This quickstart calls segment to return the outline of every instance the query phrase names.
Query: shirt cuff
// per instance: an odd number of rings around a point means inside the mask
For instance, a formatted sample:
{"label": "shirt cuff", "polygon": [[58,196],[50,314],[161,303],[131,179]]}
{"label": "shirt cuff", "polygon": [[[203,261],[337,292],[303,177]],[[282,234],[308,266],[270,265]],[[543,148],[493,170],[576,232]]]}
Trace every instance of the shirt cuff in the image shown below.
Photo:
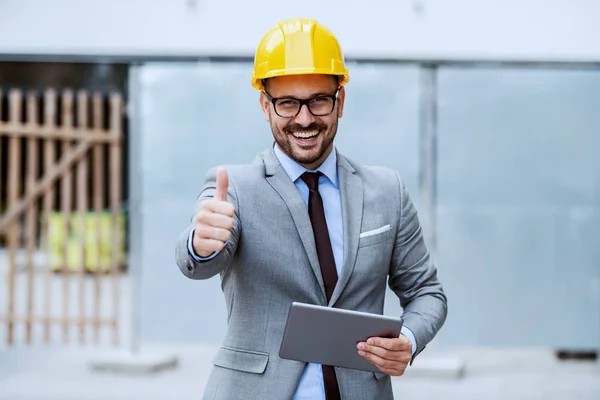
{"label": "shirt cuff", "polygon": [[192,228],[188,237],[188,251],[190,255],[194,260],[198,262],[207,261],[213,258],[217,255],[218,255],[218,252],[214,252],[214,253],[207,257],[201,257],[196,254],[193,248],[193,238],[195,230],[195,228]]}
{"label": "shirt cuff", "polygon": [[407,327],[403,326],[401,329],[401,334],[408,338],[411,341],[412,345],[412,355],[414,356],[415,353],[417,348],[416,340],[413,333]]}

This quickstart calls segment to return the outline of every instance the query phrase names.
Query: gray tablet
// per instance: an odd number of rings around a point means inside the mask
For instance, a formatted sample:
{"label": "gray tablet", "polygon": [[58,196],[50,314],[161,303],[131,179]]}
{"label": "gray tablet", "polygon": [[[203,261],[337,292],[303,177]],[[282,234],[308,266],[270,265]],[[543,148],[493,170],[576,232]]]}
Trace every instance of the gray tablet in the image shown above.
{"label": "gray tablet", "polygon": [[358,354],[357,344],[371,337],[399,337],[403,323],[401,318],[341,309],[295,302],[291,305],[279,354],[281,358],[313,363],[368,371],[381,372],[378,368],[365,358]]}

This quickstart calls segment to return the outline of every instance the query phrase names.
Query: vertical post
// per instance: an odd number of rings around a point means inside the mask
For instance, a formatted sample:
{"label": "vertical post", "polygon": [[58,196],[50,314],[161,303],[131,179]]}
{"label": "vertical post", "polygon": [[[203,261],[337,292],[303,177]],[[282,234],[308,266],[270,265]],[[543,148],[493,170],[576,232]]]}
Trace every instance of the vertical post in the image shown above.
{"label": "vertical post", "polygon": [[[46,266],[44,276],[45,297],[44,302],[44,339],[47,344],[50,343],[51,335],[51,306],[53,298],[52,291],[52,283],[51,270],[57,261],[51,259],[53,249],[51,237],[50,224],[50,218],[55,206],[55,199],[57,183],[53,183],[45,192],[44,197],[44,216],[43,221],[45,236]],[[44,94],[44,119],[43,128],[45,136],[44,141],[44,167],[45,171],[50,171],[56,160],[56,148],[57,141],[51,137],[51,133],[56,129],[57,98],[56,93],[53,89],[47,89]]]}
{"label": "vertical post", "polygon": [[[420,70],[420,119],[419,123],[420,135],[420,166],[419,170],[420,202],[420,214],[425,242],[428,247],[431,257],[435,262],[437,258],[437,220],[436,216],[437,212],[437,66],[433,64],[422,64]],[[428,345],[429,350],[433,350],[438,346],[435,338]]]}
{"label": "vertical post", "polygon": [[[76,197],[78,220],[78,226],[75,228],[78,232],[80,243],[80,256],[76,259],[80,260],[79,271],[79,309],[80,313],[79,330],[79,338],[81,344],[85,343],[86,323],[85,299],[86,297],[86,275],[88,267],[87,247],[88,239],[88,211],[88,186],[89,182],[88,177],[88,156],[86,153],[77,166]],[[77,115],[78,119],[77,123],[80,135],[88,133],[88,99],[87,92],[82,90],[78,92],[77,105]]]}
{"label": "vertical post", "polygon": [[[104,271],[106,267],[103,262],[102,249],[103,244],[101,216],[104,210],[105,186],[105,176],[104,172],[105,164],[104,151],[107,145],[103,142],[99,142],[94,145],[93,152],[93,185],[94,189],[93,198],[95,216],[96,249],[96,258],[95,262],[96,268],[94,276],[94,303],[93,307],[94,331],[94,341],[96,345],[100,343],[101,312],[102,290],[102,279],[101,275]],[[93,131],[97,134],[107,134],[103,127],[103,115],[102,94],[97,92],[93,95],[92,102],[92,107]]]}
{"label": "vertical post", "polygon": [[[16,287],[17,283],[16,270],[16,264],[17,260],[16,255],[21,243],[19,230],[21,218],[17,218],[8,226],[9,270],[8,310],[7,341],[9,345],[14,344],[15,334],[15,322],[17,318],[16,311]],[[21,190],[21,138],[17,136],[13,136],[9,139],[8,160],[8,188],[7,209],[9,210],[17,204]],[[21,124],[21,108],[22,94],[20,90],[14,89],[9,92],[9,124],[14,128],[18,128]]]}
{"label": "vertical post", "polygon": [[425,241],[434,259],[436,258],[437,244],[436,240],[437,226],[436,210],[437,206],[437,66],[433,64],[423,64],[421,68],[420,97],[420,170],[419,182],[420,188],[420,211]]}
{"label": "vertical post", "polygon": [[[2,146],[2,142],[1,140],[4,134],[0,133],[0,213],[4,212],[5,205],[4,190],[3,172],[2,166],[3,166],[2,158],[4,152]],[[2,112],[3,98],[4,94],[0,86],[0,121],[2,118]]]}
{"label": "vertical post", "polygon": [[[64,174],[61,184],[62,194],[61,198],[62,214],[64,226],[63,246],[62,247],[63,255],[62,260],[63,264],[62,268],[63,306],[62,337],[63,344],[67,344],[69,337],[70,295],[70,268],[69,246],[72,229],[71,223],[72,217],[71,213],[73,188],[72,167]],[[62,130],[69,133],[73,133],[73,93],[69,88],[63,92],[62,99]],[[65,138],[62,144],[62,157],[67,157],[71,150],[72,139]]]}
{"label": "vertical post", "polygon": [[121,308],[120,299],[120,268],[123,256],[122,252],[121,223],[122,213],[121,202],[122,198],[121,193],[121,189],[122,159],[121,161],[123,133],[122,127],[123,109],[123,102],[120,93],[112,93],[110,97],[109,134],[112,139],[109,149],[109,177],[110,181],[109,196],[111,215],[111,273],[113,280],[113,345],[119,345],[119,313]]}
{"label": "vertical post", "polygon": [[[3,177],[2,169],[3,161],[2,157],[4,152],[2,139],[4,134],[0,132],[0,214],[3,214],[4,212],[6,202],[4,196],[4,192],[3,188],[5,183]],[[4,94],[0,86],[0,119],[1,121],[3,116],[2,114],[3,98]],[[2,337],[3,329],[3,323],[6,322],[6,326],[8,329],[8,319],[4,320],[0,318],[0,338]],[[0,291],[9,291],[8,287],[6,286],[4,282],[0,282]],[[0,314],[4,312],[6,310],[0,310]],[[6,285],[8,285],[7,281]]]}
{"label": "vertical post", "polygon": [[142,268],[141,262],[142,242],[142,183],[143,175],[141,171],[142,166],[141,161],[142,148],[140,104],[140,91],[139,78],[140,70],[138,66],[132,66],[129,71],[129,100],[127,105],[129,126],[128,166],[129,172],[129,205],[127,215],[129,223],[129,262],[128,262],[131,286],[131,326],[130,349],[133,354],[139,353],[141,336],[141,321],[140,317],[141,309],[141,289],[140,291]]}
{"label": "vertical post", "polygon": [[[27,263],[27,302],[26,341],[29,345],[32,341],[32,326],[34,319],[34,293],[35,289],[34,272],[34,261],[37,248],[37,222],[38,210],[37,201],[34,201],[28,208],[26,214],[26,241]],[[31,137],[27,139],[27,158],[26,185],[27,191],[32,191],[38,177],[38,148],[39,144],[37,138]],[[37,128],[39,123],[38,114],[37,94],[32,92],[27,95],[27,125],[32,128]]]}

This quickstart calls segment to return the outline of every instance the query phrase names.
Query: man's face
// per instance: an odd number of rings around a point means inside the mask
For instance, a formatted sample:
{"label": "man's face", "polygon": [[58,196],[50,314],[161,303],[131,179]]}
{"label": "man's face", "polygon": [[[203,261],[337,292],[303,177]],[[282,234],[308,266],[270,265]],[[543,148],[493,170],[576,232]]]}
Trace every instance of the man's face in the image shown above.
{"label": "man's face", "polygon": [[[308,169],[316,169],[327,157],[333,149],[333,141],[337,132],[338,119],[342,117],[345,94],[344,87],[340,88],[336,99],[328,96],[334,96],[338,88],[337,81],[335,77],[324,75],[297,75],[272,78],[268,80],[265,89],[266,94],[261,92],[260,101],[266,121],[270,123],[275,140],[281,149],[291,158]],[[298,100],[310,100],[310,104],[303,104],[298,112]]]}

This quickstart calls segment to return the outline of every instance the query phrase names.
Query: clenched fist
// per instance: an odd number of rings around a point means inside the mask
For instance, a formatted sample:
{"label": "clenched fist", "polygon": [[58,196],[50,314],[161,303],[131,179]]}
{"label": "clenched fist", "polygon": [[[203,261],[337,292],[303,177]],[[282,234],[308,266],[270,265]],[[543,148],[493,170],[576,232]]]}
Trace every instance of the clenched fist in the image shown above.
{"label": "clenched fist", "polygon": [[196,217],[196,225],[193,240],[193,247],[195,252],[201,257],[207,257],[214,253],[223,249],[224,245],[231,237],[231,230],[234,225],[234,221],[233,217],[235,209],[233,205],[229,203],[227,198],[228,178],[227,171],[223,168],[219,168],[217,172],[216,187],[215,197],[213,199],[205,200],[201,205]]}

